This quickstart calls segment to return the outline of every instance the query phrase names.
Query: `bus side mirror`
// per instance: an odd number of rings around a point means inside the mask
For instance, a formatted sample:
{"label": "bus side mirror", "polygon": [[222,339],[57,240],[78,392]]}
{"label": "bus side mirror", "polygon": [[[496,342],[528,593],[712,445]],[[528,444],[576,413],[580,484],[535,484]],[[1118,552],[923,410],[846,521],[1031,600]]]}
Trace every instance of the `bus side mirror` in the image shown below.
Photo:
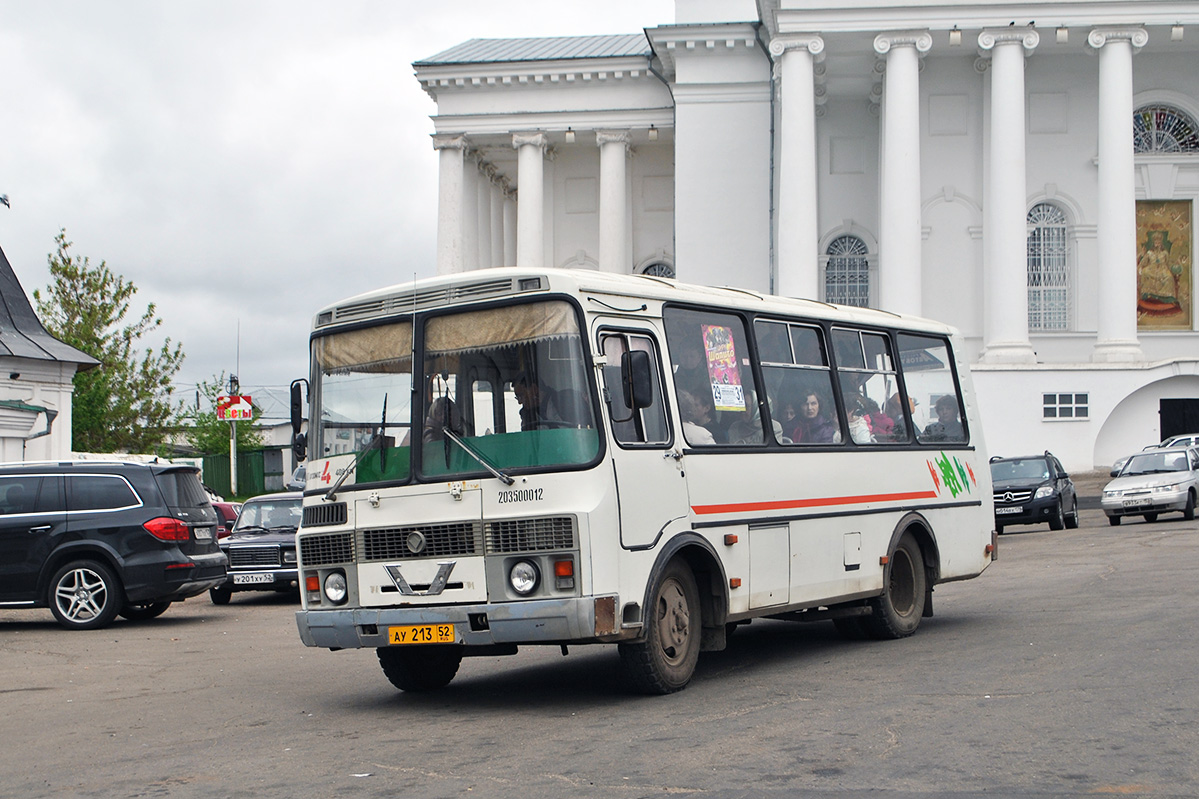
{"label": "bus side mirror", "polygon": [[640,409],[653,405],[653,381],[649,353],[641,350],[631,350],[621,354],[621,380],[624,403],[629,409]]}
{"label": "bus side mirror", "polygon": [[290,388],[290,419],[292,431],[292,450],[297,460],[304,460],[306,456],[306,435],[300,431],[304,420],[304,413],[306,402],[306,390],[308,386],[307,380],[301,379],[292,382]]}

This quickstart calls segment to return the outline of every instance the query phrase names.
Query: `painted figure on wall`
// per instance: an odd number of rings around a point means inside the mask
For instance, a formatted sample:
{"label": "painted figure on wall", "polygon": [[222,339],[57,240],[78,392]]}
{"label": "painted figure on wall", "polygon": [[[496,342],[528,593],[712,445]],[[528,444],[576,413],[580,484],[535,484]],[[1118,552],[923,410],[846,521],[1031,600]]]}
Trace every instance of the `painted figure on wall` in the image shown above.
{"label": "painted figure on wall", "polygon": [[1137,203],[1138,237],[1137,290],[1138,328],[1147,330],[1192,329],[1191,296],[1191,202],[1142,202]]}

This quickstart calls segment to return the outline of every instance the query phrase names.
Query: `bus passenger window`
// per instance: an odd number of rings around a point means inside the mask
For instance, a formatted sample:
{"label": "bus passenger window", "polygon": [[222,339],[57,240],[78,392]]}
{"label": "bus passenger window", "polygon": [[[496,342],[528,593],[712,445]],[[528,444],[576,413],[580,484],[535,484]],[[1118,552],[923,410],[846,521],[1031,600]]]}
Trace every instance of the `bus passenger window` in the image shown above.
{"label": "bus passenger window", "polygon": [[691,446],[734,444],[764,444],[761,414],[743,321],[735,315],[716,312],[668,308],[664,313],[674,381],[685,437]]}
{"label": "bus passenger window", "polygon": [[838,372],[851,440],[858,444],[908,443],[907,425],[902,413],[894,413],[895,408],[901,407],[898,379],[891,354],[891,341],[885,334],[845,329],[833,329],[834,349],[838,363]]}
{"label": "bus passenger window", "polygon": [[909,396],[917,403],[929,409],[929,415],[922,428],[920,420],[913,420],[919,442],[937,445],[966,442],[968,437],[964,422],[963,405],[954,371],[952,358],[946,341],[942,339],[901,333],[898,338],[900,355],[900,362]]}
{"label": "bus passenger window", "polygon": [[[648,445],[660,446],[669,444],[671,438],[665,412],[662,387],[660,380],[660,363],[653,340],[646,336],[620,333],[612,333],[601,336],[600,349],[608,359],[603,369],[603,375],[612,423],[613,435],[617,442],[623,446]],[[648,407],[635,410],[629,408],[624,401],[624,393],[621,383],[621,356],[632,349],[649,353],[652,367],[653,391],[653,403]]]}
{"label": "bus passenger window", "polygon": [[757,320],[755,329],[766,387],[766,395],[776,440],[781,444],[824,445],[840,442],[840,431],[836,416],[831,379],[821,333],[818,328],[780,322]]}

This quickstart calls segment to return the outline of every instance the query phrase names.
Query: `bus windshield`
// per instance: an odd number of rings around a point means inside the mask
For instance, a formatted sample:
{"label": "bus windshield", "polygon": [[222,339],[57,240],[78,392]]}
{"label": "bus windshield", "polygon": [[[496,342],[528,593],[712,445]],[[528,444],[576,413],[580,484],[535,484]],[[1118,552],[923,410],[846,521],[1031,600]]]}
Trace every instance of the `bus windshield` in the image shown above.
{"label": "bus windshield", "polygon": [[425,417],[421,425],[421,475],[435,479],[484,471],[483,463],[500,470],[588,465],[598,456],[600,444],[577,319],[572,306],[564,301],[546,301],[432,317],[425,322],[422,396]]}
{"label": "bus windshield", "polygon": [[359,453],[376,447],[379,451],[378,457],[363,457],[358,467],[358,482],[370,482],[369,471],[377,471],[376,479],[406,480],[410,473],[408,441],[411,424],[412,368],[412,324],[406,321],[333,334],[315,339],[313,343],[316,382],[314,407],[319,408],[313,440],[313,458],[324,458]]}

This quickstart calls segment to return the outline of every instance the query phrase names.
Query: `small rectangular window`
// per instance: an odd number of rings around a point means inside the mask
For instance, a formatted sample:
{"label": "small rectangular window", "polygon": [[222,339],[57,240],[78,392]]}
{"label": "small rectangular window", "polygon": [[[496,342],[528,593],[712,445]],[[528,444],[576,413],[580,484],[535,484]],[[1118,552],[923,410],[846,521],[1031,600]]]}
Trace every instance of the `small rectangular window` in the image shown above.
{"label": "small rectangular window", "polygon": [[915,402],[912,415],[926,411],[927,415],[913,421],[917,428],[917,439],[922,443],[938,445],[949,442],[964,443],[969,439],[963,421],[963,404],[953,367],[953,359],[945,339],[901,333],[898,338],[900,361],[908,394]]}
{"label": "small rectangular window", "polygon": [[1089,393],[1062,393],[1043,393],[1042,419],[1089,419]]}
{"label": "small rectangular window", "polygon": [[786,346],[787,357],[774,360],[763,366],[763,375],[773,437],[779,443],[785,445],[828,445],[840,443],[841,437],[831,377],[821,333],[818,328],[787,323],[758,320],[754,323],[759,352],[780,351]]}
{"label": "small rectangular window", "polygon": [[[603,370],[606,400],[609,404],[614,439],[622,446],[635,446],[640,445],[661,446],[669,444],[671,440],[660,376],[660,362],[654,341],[647,336],[612,332],[601,336],[600,347],[607,360]],[[635,410],[625,405],[624,390],[621,381],[621,359],[623,354],[630,351],[644,351],[650,355],[652,378],[652,402],[648,407]]]}
{"label": "small rectangular window", "polygon": [[111,510],[136,507],[141,504],[139,499],[125,479],[116,475],[70,475],[67,482],[68,488],[68,509],[72,511],[99,510]]}

